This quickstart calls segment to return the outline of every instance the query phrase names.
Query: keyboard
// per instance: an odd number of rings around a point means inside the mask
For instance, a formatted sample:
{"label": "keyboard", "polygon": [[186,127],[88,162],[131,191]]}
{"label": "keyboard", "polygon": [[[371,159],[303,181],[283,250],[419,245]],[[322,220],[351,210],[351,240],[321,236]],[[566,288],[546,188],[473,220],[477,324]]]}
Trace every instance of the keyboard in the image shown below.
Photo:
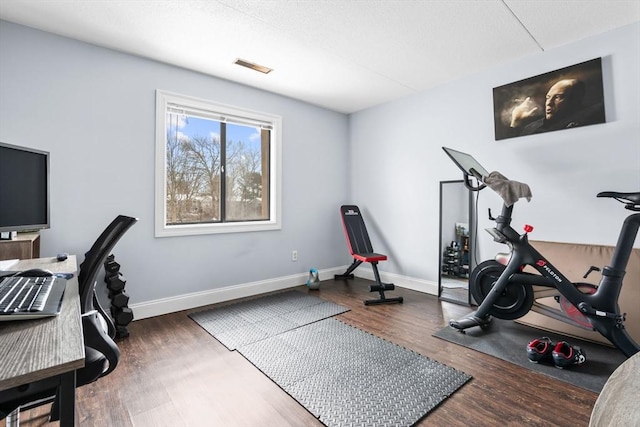
{"label": "keyboard", "polygon": [[30,319],[57,315],[60,311],[62,299],[66,285],[66,280],[55,276],[41,277],[30,277],[11,276],[0,278],[0,321],[9,320]]}
{"label": "keyboard", "polygon": [[3,279],[0,283],[0,312],[4,313],[23,312],[35,312],[42,311],[49,295],[54,281],[54,277],[10,277]]}

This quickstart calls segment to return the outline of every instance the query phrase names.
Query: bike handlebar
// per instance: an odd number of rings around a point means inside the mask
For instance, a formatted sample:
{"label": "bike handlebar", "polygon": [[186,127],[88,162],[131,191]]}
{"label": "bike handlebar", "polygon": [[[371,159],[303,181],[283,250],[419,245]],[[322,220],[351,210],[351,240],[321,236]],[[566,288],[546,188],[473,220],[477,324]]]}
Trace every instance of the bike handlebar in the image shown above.
{"label": "bike handlebar", "polygon": [[[478,173],[474,170],[476,169],[471,168],[470,172],[471,170],[472,175],[471,175],[467,173],[463,173],[464,179],[464,185],[471,191],[479,191],[485,188],[486,186],[482,181],[482,176]],[[476,186],[472,185],[471,178],[472,177],[476,178],[476,179],[478,183]]]}
{"label": "bike handlebar", "polygon": [[[512,215],[514,205],[508,206],[504,203],[502,209],[501,214],[496,218],[492,218],[489,211],[489,219],[496,221],[496,229],[504,235],[508,239],[513,241],[519,239],[520,235],[510,226]],[[634,193],[606,192],[597,193],[597,197],[613,198],[618,201],[625,204],[626,209],[634,211],[640,211],[640,192]]]}

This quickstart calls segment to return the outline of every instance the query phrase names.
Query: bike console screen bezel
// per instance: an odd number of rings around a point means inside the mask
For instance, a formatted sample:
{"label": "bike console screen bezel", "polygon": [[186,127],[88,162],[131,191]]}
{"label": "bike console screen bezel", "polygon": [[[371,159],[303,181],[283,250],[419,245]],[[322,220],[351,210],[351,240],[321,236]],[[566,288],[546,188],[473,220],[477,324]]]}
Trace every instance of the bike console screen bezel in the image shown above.
{"label": "bike console screen bezel", "polygon": [[478,178],[482,178],[488,176],[489,172],[481,165],[478,162],[474,157],[469,154],[462,152],[446,147],[442,147],[445,152],[462,171],[467,175]]}

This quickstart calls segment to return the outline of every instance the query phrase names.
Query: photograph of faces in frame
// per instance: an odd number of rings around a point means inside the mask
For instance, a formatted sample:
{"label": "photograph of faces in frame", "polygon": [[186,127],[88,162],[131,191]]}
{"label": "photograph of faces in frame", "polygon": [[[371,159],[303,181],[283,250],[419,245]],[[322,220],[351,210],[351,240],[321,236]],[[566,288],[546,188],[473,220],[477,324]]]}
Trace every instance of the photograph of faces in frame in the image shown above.
{"label": "photograph of faces in frame", "polygon": [[602,57],[498,87],[493,89],[495,139],[500,140],[516,137],[596,124],[605,122],[604,94],[602,74]]}

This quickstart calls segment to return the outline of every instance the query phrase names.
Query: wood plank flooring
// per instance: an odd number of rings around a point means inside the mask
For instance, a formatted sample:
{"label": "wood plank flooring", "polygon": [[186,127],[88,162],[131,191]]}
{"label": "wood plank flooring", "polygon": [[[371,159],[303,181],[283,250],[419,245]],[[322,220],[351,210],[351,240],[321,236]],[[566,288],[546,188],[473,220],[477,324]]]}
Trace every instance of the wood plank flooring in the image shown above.
{"label": "wood plank flooring", "polygon": [[[79,426],[138,426],[286,427],[323,426],[320,422],[239,354],[228,350],[190,319],[186,314],[206,308],[202,308],[136,321],[129,325],[130,337],[119,342],[122,355],[120,364],[112,374],[77,390],[77,418]],[[471,308],[440,301],[434,296],[403,289],[388,292],[388,296],[404,296],[404,304],[365,306],[362,301],[372,296],[367,291],[368,281],[357,279],[348,282],[322,281],[320,291],[310,291],[301,285],[298,289],[348,307],[352,310],[337,317],[345,322],[472,375],[473,379],[416,425],[426,426],[587,426],[597,394],[431,336],[452,318],[465,314]],[[54,426],[58,423],[47,423],[48,405],[21,413],[21,426]]]}

